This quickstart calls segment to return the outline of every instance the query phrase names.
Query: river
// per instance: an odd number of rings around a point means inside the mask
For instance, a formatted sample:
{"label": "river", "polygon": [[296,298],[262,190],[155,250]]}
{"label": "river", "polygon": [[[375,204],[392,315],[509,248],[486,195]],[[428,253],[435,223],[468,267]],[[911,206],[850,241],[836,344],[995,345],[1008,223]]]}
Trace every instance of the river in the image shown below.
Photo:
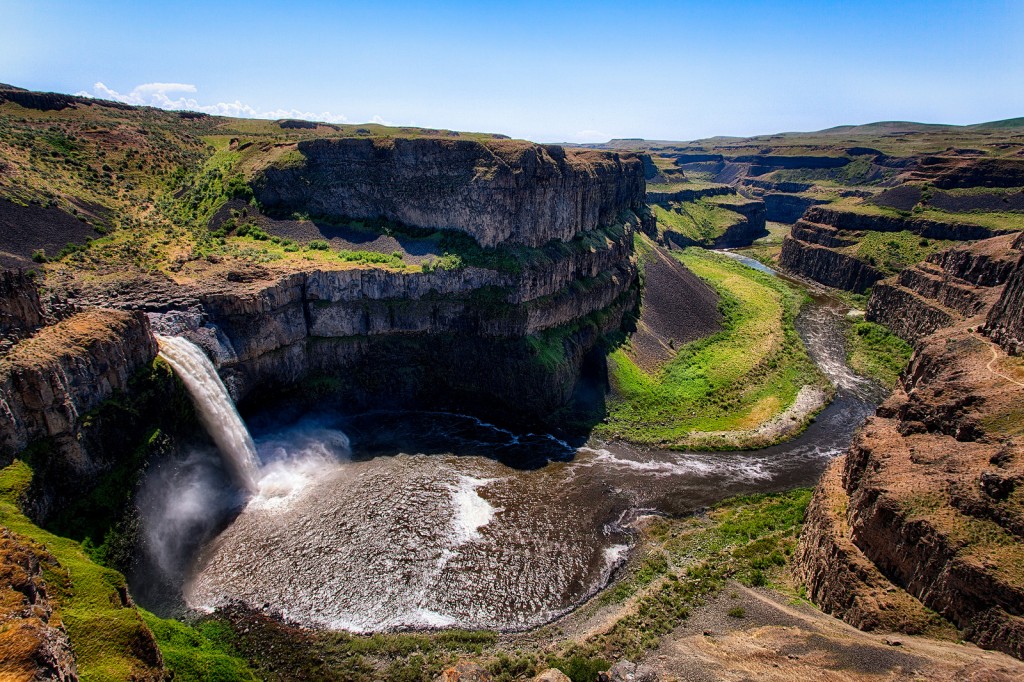
{"label": "river", "polygon": [[[734,495],[778,491],[814,484],[831,458],[841,453],[883,395],[878,387],[853,373],[845,364],[845,311],[838,301],[817,294],[797,318],[797,328],[816,363],[837,387],[835,398],[800,436],[783,444],[746,452],[678,452],[641,449],[621,443],[592,442],[579,449],[544,434],[517,434],[460,414],[378,412],[354,416],[328,412],[281,418],[263,416],[249,424],[264,467],[259,491],[223,529],[217,527],[184,578],[184,602],[205,611],[236,599],[310,626],[366,631],[430,627],[486,628],[516,630],[534,627],[566,613],[606,585],[627,556],[633,539],[632,522],[642,514],[689,514]],[[148,515],[169,518],[175,505],[153,491],[161,487],[151,483]]]}

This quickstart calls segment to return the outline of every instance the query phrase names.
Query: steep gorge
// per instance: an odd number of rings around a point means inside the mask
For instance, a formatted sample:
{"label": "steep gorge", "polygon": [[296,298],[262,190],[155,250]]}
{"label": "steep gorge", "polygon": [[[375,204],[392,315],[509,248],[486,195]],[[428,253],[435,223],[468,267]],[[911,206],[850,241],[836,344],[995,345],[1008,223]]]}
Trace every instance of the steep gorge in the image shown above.
{"label": "steep gorge", "polygon": [[[1020,572],[1024,503],[1024,457],[1019,442],[1023,420],[1019,401],[1024,369],[1021,359],[1006,355],[992,340],[1003,340],[1006,350],[1016,351],[1011,334],[991,333],[1013,324],[1004,312],[1018,300],[1010,286],[1024,266],[1017,237],[1009,234],[946,251],[874,287],[867,315],[889,325],[903,337],[917,342],[915,353],[898,387],[868,423],[845,455],[834,462],[816,490],[796,560],[812,599],[827,611],[861,627],[923,632],[939,624],[924,606],[952,622],[970,640],[1020,657],[1024,655],[1024,596]],[[987,322],[991,340],[979,334]]]}

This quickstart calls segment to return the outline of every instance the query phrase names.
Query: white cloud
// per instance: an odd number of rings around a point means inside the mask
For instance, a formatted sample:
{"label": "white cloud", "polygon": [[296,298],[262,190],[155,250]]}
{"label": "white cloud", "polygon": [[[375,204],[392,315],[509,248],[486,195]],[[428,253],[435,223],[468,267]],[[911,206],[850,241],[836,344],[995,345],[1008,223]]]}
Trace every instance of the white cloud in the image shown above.
{"label": "white cloud", "polygon": [[171,110],[187,110],[232,117],[271,119],[291,118],[333,123],[343,123],[349,121],[345,116],[328,112],[317,113],[291,109],[260,110],[239,101],[202,104],[194,97],[186,97],[182,93],[195,95],[198,91],[195,85],[182,83],[146,83],[137,86],[127,93],[121,93],[100,82],[94,84],[92,92],[81,91],[75,94],[80,96],[107,99],[134,105],[149,106]]}

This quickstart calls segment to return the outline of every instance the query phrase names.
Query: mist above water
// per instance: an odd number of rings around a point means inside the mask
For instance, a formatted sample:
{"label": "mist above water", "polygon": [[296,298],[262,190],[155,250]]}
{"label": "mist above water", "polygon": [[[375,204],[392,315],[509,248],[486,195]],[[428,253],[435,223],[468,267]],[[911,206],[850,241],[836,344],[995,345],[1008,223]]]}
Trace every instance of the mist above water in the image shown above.
{"label": "mist above water", "polygon": [[237,600],[307,625],[362,631],[451,626],[508,630],[532,628],[567,612],[605,585],[629,552],[632,521],[646,513],[690,513],[732,496],[813,485],[832,457],[841,453],[879,398],[876,389],[846,368],[842,314],[835,304],[822,299],[806,307],[796,324],[814,360],[837,386],[837,397],[798,439],[752,452],[674,452],[643,450],[619,443],[596,443],[577,449],[547,434],[518,434],[469,416],[426,412],[379,412],[362,414],[264,415],[252,420],[257,467],[248,490],[235,486],[230,456],[221,461],[212,449],[196,449],[150,473],[140,496],[147,553],[161,576],[191,608],[206,610]]}

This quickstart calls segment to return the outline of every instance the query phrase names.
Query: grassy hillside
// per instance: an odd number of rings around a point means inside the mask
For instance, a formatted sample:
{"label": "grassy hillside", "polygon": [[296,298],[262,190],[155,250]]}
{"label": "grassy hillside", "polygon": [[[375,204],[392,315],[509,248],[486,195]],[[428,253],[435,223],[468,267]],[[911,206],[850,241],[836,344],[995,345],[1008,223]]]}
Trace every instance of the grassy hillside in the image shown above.
{"label": "grassy hillside", "polygon": [[675,357],[653,376],[640,369],[623,349],[616,350],[608,359],[612,390],[607,421],[598,427],[598,435],[622,437],[633,442],[681,447],[726,447],[727,441],[708,436],[709,432],[743,431],[755,428],[789,408],[804,384],[825,385],[825,381],[808,356],[792,324],[804,295],[786,283],[718,255],[695,248],[676,253],[685,266],[717,289],[722,299],[723,331],[680,347]]}

